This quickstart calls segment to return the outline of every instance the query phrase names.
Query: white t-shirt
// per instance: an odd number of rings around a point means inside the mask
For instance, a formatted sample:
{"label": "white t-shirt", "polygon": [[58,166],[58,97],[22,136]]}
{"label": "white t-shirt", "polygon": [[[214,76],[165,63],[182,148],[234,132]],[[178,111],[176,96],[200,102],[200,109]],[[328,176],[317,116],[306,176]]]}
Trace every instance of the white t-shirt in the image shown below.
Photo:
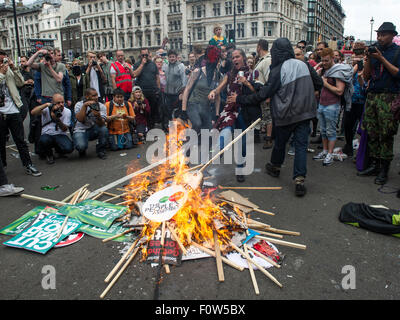
{"label": "white t-shirt", "polygon": [[5,106],[0,108],[0,113],[3,114],[13,114],[20,113],[20,111],[16,105],[15,104],[11,96],[8,88],[5,81],[4,82],[3,84],[0,84],[0,94],[4,94],[5,98]]}
{"label": "white t-shirt", "polygon": [[[41,134],[54,135],[59,135],[61,134],[68,135],[69,131],[70,130],[62,131],[62,129],[58,127],[56,128],[57,124],[53,121],[51,121],[50,111],[48,107],[46,107],[42,112],[41,118],[42,124],[42,126],[45,125],[42,129],[42,130]],[[62,116],[60,119],[62,123],[69,127],[71,124],[71,111],[67,108],[64,107],[62,114]]]}
{"label": "white t-shirt", "polygon": [[96,90],[98,94],[99,98],[101,95],[100,96],[99,82],[98,77],[95,68],[92,67],[90,71],[90,87]]}
{"label": "white t-shirt", "polygon": [[[96,117],[90,112],[90,108],[88,106],[87,110],[87,114],[85,122],[83,123],[77,120],[75,125],[74,132],[84,132],[92,127],[96,124]],[[100,114],[103,119],[106,120],[107,116],[107,110],[105,105],[99,102],[100,108]],[[75,114],[78,114],[82,108],[82,107],[84,103],[83,101],[79,101],[75,106]]]}

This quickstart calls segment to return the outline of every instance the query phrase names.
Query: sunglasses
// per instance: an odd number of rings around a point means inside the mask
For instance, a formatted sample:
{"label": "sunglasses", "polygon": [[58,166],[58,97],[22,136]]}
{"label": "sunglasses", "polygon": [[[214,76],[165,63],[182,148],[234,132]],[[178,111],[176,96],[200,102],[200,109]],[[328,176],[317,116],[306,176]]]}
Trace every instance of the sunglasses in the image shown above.
{"label": "sunglasses", "polygon": [[298,46],[299,49],[305,49],[305,46]]}

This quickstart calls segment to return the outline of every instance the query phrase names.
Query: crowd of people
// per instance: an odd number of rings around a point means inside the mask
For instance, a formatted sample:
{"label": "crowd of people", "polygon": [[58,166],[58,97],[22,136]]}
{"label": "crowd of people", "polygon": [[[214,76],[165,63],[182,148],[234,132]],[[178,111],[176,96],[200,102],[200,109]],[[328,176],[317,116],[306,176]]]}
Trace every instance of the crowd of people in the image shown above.
{"label": "crowd of people", "polygon": [[[149,130],[156,127],[167,131],[171,120],[177,118],[187,122],[199,135],[201,130],[215,128],[220,131],[220,149],[225,146],[234,129],[244,130],[260,117],[262,122],[254,129],[255,143],[261,143],[264,135],[263,149],[272,149],[271,158],[266,165],[266,173],[273,177],[279,177],[289,143],[289,154],[294,156],[293,175],[296,196],[302,197],[306,194],[307,156],[310,144],[319,144],[321,150],[312,160],[321,161],[324,167],[332,165],[338,135],[344,134],[346,144],[341,151],[355,162],[359,176],[376,176],[375,183],[383,186],[388,180],[390,164],[394,157],[393,151],[394,137],[397,133],[400,110],[400,47],[392,42],[397,33],[395,25],[386,22],[377,31],[377,44],[368,46],[361,42],[352,43],[352,56],[345,56],[340,48],[331,48],[327,42],[319,42],[312,51],[305,40],[294,45],[284,37],[274,41],[270,50],[270,44],[264,39],[259,40],[255,52],[248,55],[234,44],[226,41],[220,26],[215,26],[214,35],[206,49],[196,45],[184,64],[177,51],[160,49],[154,53],[143,47],[136,62],[126,58],[123,49],[116,52],[114,61],[109,61],[105,53],[87,52],[84,63],[77,58],[69,64],[63,64],[61,50],[49,48],[40,50],[30,57],[20,57],[18,66],[0,49],[0,197],[22,192],[23,188],[9,184],[6,174],[6,142],[11,133],[27,175],[38,176],[43,174],[33,165],[25,138],[23,122],[29,113],[29,129],[28,141],[34,145],[34,152],[51,166],[58,157],[64,157],[76,150],[81,158],[85,158],[90,141],[96,140],[96,154],[101,159],[107,159],[107,152],[133,148],[144,141]],[[361,137],[358,150],[354,151],[353,142],[357,131]],[[245,176],[237,174],[237,182],[245,182]],[[246,155],[245,138],[241,154]]]}

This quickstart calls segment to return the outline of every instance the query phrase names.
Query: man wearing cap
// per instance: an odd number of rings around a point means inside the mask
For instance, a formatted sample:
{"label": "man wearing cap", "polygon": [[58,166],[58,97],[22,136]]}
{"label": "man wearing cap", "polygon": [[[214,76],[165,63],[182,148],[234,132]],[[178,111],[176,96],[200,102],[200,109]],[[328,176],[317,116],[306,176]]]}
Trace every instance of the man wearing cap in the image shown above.
{"label": "man wearing cap", "polygon": [[364,71],[364,79],[370,82],[367,96],[363,126],[367,130],[369,154],[371,158],[371,165],[366,169],[358,174],[362,176],[367,176],[378,175],[374,182],[379,185],[383,185],[387,183],[390,164],[394,157],[393,152],[394,137],[397,133],[398,129],[398,121],[394,119],[391,109],[392,102],[399,98],[400,90],[400,47],[393,43],[393,38],[398,34],[393,23],[389,22],[384,22],[377,31],[377,44],[369,47],[366,51],[366,61]]}

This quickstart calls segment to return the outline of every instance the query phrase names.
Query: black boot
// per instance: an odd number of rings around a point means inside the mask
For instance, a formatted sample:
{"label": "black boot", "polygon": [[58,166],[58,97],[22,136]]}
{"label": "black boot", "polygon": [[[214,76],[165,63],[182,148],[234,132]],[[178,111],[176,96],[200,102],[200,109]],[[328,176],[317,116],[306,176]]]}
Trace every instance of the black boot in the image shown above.
{"label": "black boot", "polygon": [[380,171],[376,179],[375,180],[375,184],[381,185],[385,185],[387,183],[388,179],[388,175],[391,161],[387,160],[382,160],[381,170]]}
{"label": "black boot", "polygon": [[378,175],[380,171],[380,163],[379,159],[371,158],[371,163],[368,168],[364,170],[357,173],[358,176],[371,176]]}

